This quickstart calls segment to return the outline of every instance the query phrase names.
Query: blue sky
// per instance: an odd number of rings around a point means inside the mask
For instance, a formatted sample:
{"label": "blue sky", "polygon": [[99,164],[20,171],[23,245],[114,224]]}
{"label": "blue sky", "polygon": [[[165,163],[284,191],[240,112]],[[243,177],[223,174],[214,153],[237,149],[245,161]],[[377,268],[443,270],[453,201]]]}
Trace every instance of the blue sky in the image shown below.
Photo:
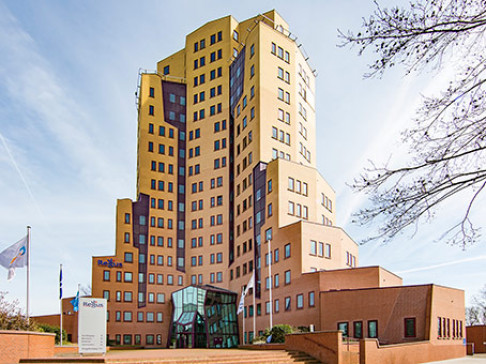
{"label": "blue sky", "polygon": [[[135,93],[139,68],[154,69],[157,61],[183,48],[185,35],[210,20],[230,14],[242,20],[275,8],[287,21],[310,57],[310,62],[318,70],[316,102],[317,106],[318,169],[337,192],[338,222],[357,242],[371,233],[369,229],[350,224],[350,214],[367,201],[361,196],[355,195],[347,186],[370,158],[384,160],[391,154],[399,161],[407,158],[407,151],[399,146],[399,132],[410,120],[422,93],[436,92],[451,70],[443,70],[445,76],[429,71],[419,77],[404,77],[403,69],[397,67],[381,79],[363,80],[369,56],[358,57],[355,50],[337,47],[337,29],[357,29],[373,8],[372,2],[363,0],[293,1],[254,1],[238,2],[216,1],[139,1],[0,1],[0,175],[0,250],[24,236],[27,224],[32,226],[31,309],[33,315],[58,312],[58,264],[64,264],[64,295],[75,295],[77,284],[88,285],[91,279],[91,256],[113,254],[116,198],[135,198],[136,164],[136,124]],[[384,247],[379,242],[362,246],[360,252],[360,265],[380,265],[401,275],[405,284],[434,283],[464,289],[468,298],[486,283],[486,254],[484,237],[479,243],[465,251],[438,241],[443,228],[460,217],[462,195],[442,208],[435,221],[419,226],[419,232],[409,231]],[[16,279],[6,282],[7,270],[0,270],[0,290],[10,292],[9,297],[19,299],[22,305],[25,298],[25,270],[18,270]],[[484,210],[477,212],[477,223],[484,222]]]}

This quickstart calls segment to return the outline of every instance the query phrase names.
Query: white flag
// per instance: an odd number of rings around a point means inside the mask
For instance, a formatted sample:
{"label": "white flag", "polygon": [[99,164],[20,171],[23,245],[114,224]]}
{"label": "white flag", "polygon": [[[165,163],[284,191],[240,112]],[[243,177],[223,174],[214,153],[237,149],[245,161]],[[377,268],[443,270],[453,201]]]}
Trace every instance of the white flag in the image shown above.
{"label": "white flag", "polygon": [[255,273],[253,270],[253,273],[248,283],[246,288],[242,293],[238,307],[237,311],[237,315],[239,315],[244,309],[244,299],[245,297],[248,293],[250,288],[253,288],[254,286]]}
{"label": "white flag", "polygon": [[245,297],[247,295],[250,289],[250,288],[254,288],[255,275],[255,271],[253,271],[253,273],[251,277],[249,282],[248,283],[244,293]]}
{"label": "white flag", "polygon": [[244,304],[245,292],[243,291],[241,295],[241,296],[237,311],[237,315],[239,315],[242,311],[243,313],[244,308]]}
{"label": "white flag", "polygon": [[15,275],[15,268],[21,268],[27,266],[27,236],[20,240],[16,243],[7,248],[0,253],[0,265],[8,269],[8,280],[11,280]]}

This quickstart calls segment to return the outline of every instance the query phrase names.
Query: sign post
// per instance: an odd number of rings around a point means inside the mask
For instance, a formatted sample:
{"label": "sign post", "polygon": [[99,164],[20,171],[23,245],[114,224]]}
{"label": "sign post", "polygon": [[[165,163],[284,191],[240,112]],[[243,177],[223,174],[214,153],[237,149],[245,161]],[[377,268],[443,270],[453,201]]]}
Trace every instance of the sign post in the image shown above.
{"label": "sign post", "polygon": [[78,345],[80,354],[87,353],[106,353],[106,327],[107,305],[107,299],[91,298],[79,298],[78,327]]}

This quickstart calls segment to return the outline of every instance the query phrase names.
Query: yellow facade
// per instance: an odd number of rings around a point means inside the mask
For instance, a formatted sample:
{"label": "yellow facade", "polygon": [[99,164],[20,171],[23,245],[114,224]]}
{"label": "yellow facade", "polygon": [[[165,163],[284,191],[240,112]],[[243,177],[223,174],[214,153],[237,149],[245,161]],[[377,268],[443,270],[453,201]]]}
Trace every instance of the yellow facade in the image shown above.
{"label": "yellow facade", "polygon": [[[248,297],[245,302],[245,339],[250,338],[269,326],[270,306],[273,313],[273,324],[288,323],[296,326],[313,324],[318,311],[314,298],[318,301],[317,278],[307,272],[352,267],[358,264],[358,246],[340,229],[336,227],[335,193],[316,169],[316,153],[315,76],[284,20],[274,10],[240,22],[229,16],[209,22],[188,35],[183,49],[157,63],[157,71],[141,73],[138,92],[137,201],[119,200],[117,208],[116,252],[112,257],[93,257],[93,295],[109,299],[108,335],[113,344],[164,346],[170,344],[171,313],[170,294],[184,286],[209,284],[239,293],[249,281],[253,271],[257,270],[256,308]],[[269,267],[267,237],[271,239],[273,296],[271,304],[267,282]],[[102,262],[111,259],[123,266],[109,267]],[[132,282],[124,281],[125,273],[132,273]],[[239,315],[240,331],[242,335],[243,315]],[[254,328],[251,313],[257,315]]]}

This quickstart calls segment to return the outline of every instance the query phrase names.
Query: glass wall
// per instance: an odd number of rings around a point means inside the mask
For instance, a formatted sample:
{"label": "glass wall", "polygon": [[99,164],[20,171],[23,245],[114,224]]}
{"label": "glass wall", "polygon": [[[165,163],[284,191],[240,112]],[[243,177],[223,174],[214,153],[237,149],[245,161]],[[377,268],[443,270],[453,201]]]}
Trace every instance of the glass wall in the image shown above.
{"label": "glass wall", "polygon": [[179,348],[229,348],[238,346],[238,324],[236,312],[236,306],[237,294],[230,291],[208,285],[197,287],[191,286],[172,293],[173,313],[172,317],[171,338],[170,344],[174,345]]}

